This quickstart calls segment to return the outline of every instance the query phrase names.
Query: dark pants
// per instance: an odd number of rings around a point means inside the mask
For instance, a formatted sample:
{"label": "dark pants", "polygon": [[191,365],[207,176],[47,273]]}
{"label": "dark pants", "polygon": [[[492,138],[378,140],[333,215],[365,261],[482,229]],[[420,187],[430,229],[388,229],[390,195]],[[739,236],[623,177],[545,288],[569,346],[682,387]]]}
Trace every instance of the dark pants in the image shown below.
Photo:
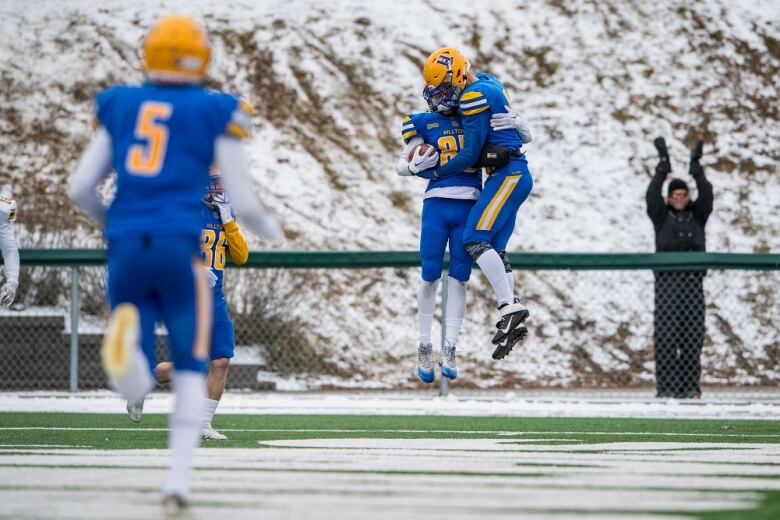
{"label": "dark pants", "polygon": [[704,271],[655,271],[655,301],[654,324],[656,379],[657,394],[661,397],[695,397],[701,394],[699,383],[701,372],[700,359],[704,337],[705,306],[704,302],[703,283]]}

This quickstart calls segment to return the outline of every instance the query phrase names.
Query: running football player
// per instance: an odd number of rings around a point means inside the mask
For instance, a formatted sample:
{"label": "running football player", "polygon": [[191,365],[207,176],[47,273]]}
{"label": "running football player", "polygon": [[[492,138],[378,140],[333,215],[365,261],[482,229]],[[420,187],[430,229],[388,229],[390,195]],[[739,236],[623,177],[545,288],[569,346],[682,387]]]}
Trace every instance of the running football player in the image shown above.
{"label": "running football player", "polygon": [[[168,511],[179,511],[188,505],[190,473],[194,451],[200,440],[212,310],[211,296],[199,255],[199,237],[202,226],[201,201],[211,163],[218,166],[236,212],[253,231],[272,240],[280,235],[279,225],[262,208],[250,186],[241,141],[251,129],[250,105],[232,95],[206,89],[201,85],[212,53],[205,29],[190,17],[168,15],[152,25],[142,44],[142,60],[147,81],[140,85],[118,85],[99,93],[96,99],[96,133],[84,152],[69,182],[69,195],[86,212],[104,224],[107,242],[108,294],[112,312],[101,349],[102,362],[112,386],[128,401],[138,401],[156,385],[151,368],[155,365],[155,319],[161,315],[167,325],[175,405],[169,424],[170,465],[163,491],[163,503]],[[116,172],[116,194],[107,208],[95,188],[112,169]]]}
{"label": "running football player", "polygon": [[434,180],[441,180],[460,175],[464,169],[479,162],[486,167],[487,179],[479,198],[470,213],[464,235],[465,249],[476,262],[491,284],[495,294],[500,316],[492,342],[496,347],[493,353],[493,359],[501,359],[509,353],[515,344],[527,335],[527,329],[523,324],[530,312],[514,297],[512,277],[506,274],[512,270],[504,250],[513,230],[518,209],[531,192],[533,181],[525,156],[521,149],[524,143],[520,132],[508,129],[494,129],[490,122],[494,114],[504,112],[511,104],[505,88],[496,77],[486,73],[471,73],[470,63],[460,51],[451,47],[444,47],[433,52],[427,59],[423,69],[423,76],[426,83],[424,94],[430,106],[440,107],[440,110],[457,109],[462,119],[464,142],[457,155],[426,172]]}

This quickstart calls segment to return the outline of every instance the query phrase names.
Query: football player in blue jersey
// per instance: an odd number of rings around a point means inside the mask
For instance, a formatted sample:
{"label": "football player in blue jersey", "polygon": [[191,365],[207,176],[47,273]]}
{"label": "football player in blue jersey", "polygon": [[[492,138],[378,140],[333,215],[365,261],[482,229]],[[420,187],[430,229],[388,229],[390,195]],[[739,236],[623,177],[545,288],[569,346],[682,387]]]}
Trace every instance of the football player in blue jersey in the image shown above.
{"label": "football player in blue jersey", "polygon": [[[137,402],[155,386],[151,367],[155,366],[155,319],[161,315],[168,330],[168,346],[174,369],[172,378],[175,404],[170,421],[170,465],[163,491],[165,508],[174,512],[187,507],[193,454],[200,440],[211,321],[211,296],[199,256],[203,186],[207,186],[210,164],[217,164],[236,212],[252,230],[269,239],[280,237],[280,226],[264,210],[251,189],[240,139],[248,135],[251,127],[250,106],[233,95],[209,90],[201,86],[211,53],[207,34],[200,24],[185,16],[166,16],[152,25],[143,42],[142,58],[146,80],[142,85],[118,85],[99,93],[96,100],[96,133],[84,152],[69,182],[69,195],[87,213],[104,224],[107,243],[108,291],[111,313],[100,354],[111,385],[128,401]],[[116,193],[107,208],[95,189],[111,170],[116,172]]]}
{"label": "football player in blue jersey", "polygon": [[[445,164],[457,154],[464,144],[463,125],[456,109],[430,105],[430,112],[407,114],[402,121],[402,137],[406,145],[396,164],[396,172],[402,176],[418,175],[429,179],[424,198],[420,242],[420,250],[422,265],[422,281],[417,293],[420,334],[418,348],[418,375],[423,382],[430,383],[435,379],[431,336],[431,332],[437,287],[441,276],[445,251],[449,244],[450,258],[444,339],[440,356],[441,376],[453,379],[457,378],[456,357],[456,346],[466,307],[466,284],[470,276],[473,261],[464,247],[463,235],[469,215],[480,194],[482,186],[482,168],[467,167],[460,174],[435,180],[423,172],[438,163]],[[525,142],[531,142],[530,132],[522,119],[511,111],[493,114],[491,123],[494,127],[513,128],[526,133]],[[421,144],[428,144],[431,148],[426,150]]]}
{"label": "football player in blue jersey", "polygon": [[511,268],[504,250],[513,230],[518,209],[531,192],[533,182],[526,158],[521,148],[524,143],[520,132],[500,126],[496,129],[491,123],[491,117],[497,113],[503,113],[511,104],[505,88],[496,77],[486,73],[471,73],[469,62],[461,52],[451,47],[444,47],[433,52],[427,59],[423,69],[425,84],[424,97],[438,111],[457,109],[463,124],[463,143],[456,156],[423,173],[438,181],[463,174],[464,169],[478,163],[486,167],[488,177],[479,198],[470,213],[464,235],[465,250],[477,263],[493,287],[498,305],[500,316],[492,342],[496,347],[493,353],[493,359],[501,359],[509,353],[515,344],[527,335],[527,329],[523,324],[530,313],[514,296],[512,277],[507,275]]}
{"label": "football player in blue jersey", "polygon": [[[229,314],[223,290],[224,267],[228,256],[236,265],[243,265],[248,260],[249,252],[248,244],[237,223],[217,169],[213,168],[210,174],[210,181],[204,197],[202,210],[203,224],[200,241],[201,249],[201,258],[213,292],[213,305],[212,328],[209,355],[210,361],[206,381],[207,397],[205,401],[203,419],[203,438],[209,440],[227,440],[227,436],[214,429],[212,421],[226,385],[227,375],[230,360],[234,355],[234,326]],[[163,362],[156,365],[155,374],[158,383],[170,382],[173,366],[171,362]],[[144,401],[135,402],[128,401],[127,409],[131,419],[135,422],[141,421]]]}

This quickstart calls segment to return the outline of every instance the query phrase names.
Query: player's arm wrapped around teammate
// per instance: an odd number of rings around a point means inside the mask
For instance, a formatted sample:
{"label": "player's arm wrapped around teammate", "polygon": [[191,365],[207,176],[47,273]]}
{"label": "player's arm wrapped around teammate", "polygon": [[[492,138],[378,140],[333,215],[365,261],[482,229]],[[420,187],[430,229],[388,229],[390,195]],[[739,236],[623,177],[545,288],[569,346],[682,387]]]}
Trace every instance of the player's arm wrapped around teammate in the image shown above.
{"label": "player's arm wrapped around teammate", "polygon": [[461,174],[465,170],[477,164],[489,130],[491,117],[490,106],[485,96],[477,90],[471,90],[462,95],[459,109],[461,114],[464,132],[464,145],[458,153],[443,165],[436,168],[432,178],[439,179]]}
{"label": "player's arm wrapped around teammate", "polygon": [[0,289],[0,304],[8,306],[12,303],[15,297],[18,284],[20,265],[18,248],[14,234],[14,222],[16,218],[16,201],[0,196],[0,250],[2,250],[5,274],[5,282]]}

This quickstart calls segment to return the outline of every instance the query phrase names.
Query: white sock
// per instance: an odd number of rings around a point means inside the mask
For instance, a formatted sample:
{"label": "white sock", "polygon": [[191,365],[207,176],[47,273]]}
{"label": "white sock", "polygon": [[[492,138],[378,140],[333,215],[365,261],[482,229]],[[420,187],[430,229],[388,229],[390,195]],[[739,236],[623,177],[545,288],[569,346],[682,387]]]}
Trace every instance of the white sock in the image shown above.
{"label": "white sock", "polygon": [[431,332],[436,300],[436,296],[439,280],[436,280],[431,282],[423,281],[420,284],[417,295],[418,307],[418,316],[420,331],[419,342],[424,345],[431,343]]}
{"label": "white sock", "polygon": [[489,249],[480,255],[476,262],[481,270],[488,279],[493,289],[499,306],[513,302],[513,291],[509,284],[505,266],[501,258],[494,249]]}
{"label": "white sock", "polygon": [[509,284],[510,290],[514,295],[514,280],[513,271],[508,271],[510,272],[506,272],[506,276],[508,284]]}
{"label": "white sock", "polygon": [[446,310],[445,321],[445,339],[452,345],[456,345],[465,314],[467,294],[466,283],[452,277],[448,277]]}
{"label": "white sock", "polygon": [[111,387],[119,393],[125,399],[133,403],[141,401],[150,391],[154,389],[156,382],[153,376],[147,359],[140,348],[136,348],[132,356],[127,374],[119,379],[111,379],[109,383]]}
{"label": "white sock", "polygon": [[195,450],[200,442],[202,431],[203,402],[206,396],[205,385],[205,374],[189,371],[174,371],[172,378],[172,384],[175,395],[175,407],[170,419],[169,443],[170,457],[170,464],[169,471],[163,491],[164,494],[176,494],[185,498],[189,496],[190,471],[193,464],[193,458]]}
{"label": "white sock", "polygon": [[220,400],[209,399],[211,398],[206,398],[204,402],[204,415],[203,417],[204,423],[211,423],[212,420],[218,406]]}

